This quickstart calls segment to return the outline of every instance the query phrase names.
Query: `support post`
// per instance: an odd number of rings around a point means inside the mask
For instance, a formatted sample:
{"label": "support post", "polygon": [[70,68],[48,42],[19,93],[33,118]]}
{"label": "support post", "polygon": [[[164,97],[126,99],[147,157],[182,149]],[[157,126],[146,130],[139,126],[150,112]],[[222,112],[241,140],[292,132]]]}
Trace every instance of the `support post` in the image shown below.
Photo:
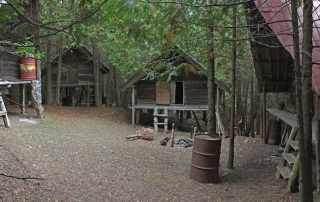
{"label": "support post", "polygon": [[263,117],[263,139],[265,144],[267,144],[267,140],[266,127],[266,120],[267,122],[266,117],[266,96],[265,87],[265,83],[263,86],[263,113],[262,111]]}
{"label": "support post", "polygon": [[132,87],[132,125],[135,126],[135,89],[133,84]]}
{"label": "support post", "polygon": [[87,85],[87,107],[91,106],[90,105],[90,85]]}
{"label": "support post", "polygon": [[20,101],[21,107],[20,105],[21,113],[22,114],[26,113],[25,112],[25,84],[20,84]]}

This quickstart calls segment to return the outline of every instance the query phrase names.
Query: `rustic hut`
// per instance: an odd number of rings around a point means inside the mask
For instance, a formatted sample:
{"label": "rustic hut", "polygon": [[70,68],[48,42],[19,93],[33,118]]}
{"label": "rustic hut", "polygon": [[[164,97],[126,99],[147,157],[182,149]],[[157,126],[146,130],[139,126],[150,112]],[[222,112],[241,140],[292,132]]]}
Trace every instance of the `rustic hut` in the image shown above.
{"label": "rustic hut", "polygon": [[[131,87],[132,87],[132,124],[135,124],[135,116],[139,122],[139,116],[141,109],[154,109],[154,124],[156,129],[158,125],[167,125],[166,119],[163,123],[157,123],[158,121],[157,117],[162,116],[167,117],[167,110],[177,111],[202,111],[206,112],[208,108],[207,78],[205,68],[181,48],[179,46],[175,46],[173,50],[168,54],[162,54],[145,67],[147,69],[169,59],[177,66],[183,64],[189,64],[197,71],[193,72],[189,72],[188,75],[182,72],[176,76],[173,77],[169,82],[144,79],[146,76],[146,72],[138,72],[125,83],[117,89],[122,92]],[[230,89],[217,79],[214,80],[217,85],[218,93],[218,101],[222,91],[230,93]],[[163,114],[159,114],[158,110],[163,110]]]}
{"label": "rustic hut", "polygon": [[[65,50],[62,57],[61,78],[60,87],[64,90],[66,95],[65,100],[65,104],[69,104],[74,106],[75,102],[75,93],[77,88],[81,88],[81,94],[79,99],[82,100],[83,91],[85,91],[87,96],[86,97],[87,106],[91,105],[94,101],[94,72],[93,55],[84,47],[72,47]],[[56,86],[57,75],[58,69],[58,56],[52,61],[52,72],[51,76],[52,82],[52,87]],[[100,70],[101,74],[106,74],[109,72],[108,68],[104,65],[100,63]],[[46,73],[44,70],[43,75]]]}
{"label": "rustic hut", "polygon": [[[297,117],[295,113],[294,75],[293,71],[294,67],[294,61],[292,57],[293,53],[293,43],[291,17],[291,7],[290,2],[285,2],[278,0],[270,0],[266,1],[258,1],[247,3],[246,8],[249,12],[247,19],[248,25],[262,25],[260,26],[251,26],[250,30],[252,53],[253,58],[260,90],[263,99],[263,109],[261,114],[263,115],[263,124],[262,133],[267,143],[266,111],[285,124],[285,129],[282,135],[283,139],[287,136],[287,140],[285,149],[282,155],[282,159],[277,167],[277,172],[276,177],[281,178],[288,179],[287,191],[294,191],[293,188],[299,165],[299,155],[293,155],[291,151],[296,150],[298,154],[298,141],[296,140],[297,132]],[[314,23],[313,43],[316,44],[312,55],[314,63],[312,71],[312,84],[315,100],[314,111],[319,111],[320,80],[320,76],[319,64],[316,62],[320,55],[319,41],[320,35],[320,29]],[[290,98],[286,110],[275,108],[266,109],[266,92],[286,92],[290,93]],[[314,18],[320,16],[319,6],[319,2],[314,1]],[[318,144],[315,135],[315,122],[318,117],[314,117],[313,123],[312,140],[314,144]],[[298,8],[300,28],[303,21],[302,16],[302,7]],[[273,130],[270,124],[269,131]],[[300,44],[302,39],[300,32]],[[319,19],[314,19],[315,22]]]}

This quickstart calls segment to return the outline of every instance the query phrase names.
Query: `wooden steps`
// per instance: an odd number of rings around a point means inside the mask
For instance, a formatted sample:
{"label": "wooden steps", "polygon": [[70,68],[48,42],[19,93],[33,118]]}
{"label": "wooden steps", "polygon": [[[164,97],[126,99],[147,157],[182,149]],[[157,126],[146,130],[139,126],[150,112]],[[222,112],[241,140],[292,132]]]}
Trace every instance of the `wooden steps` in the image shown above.
{"label": "wooden steps", "polygon": [[[298,173],[299,162],[298,141],[294,140],[296,136],[297,128],[295,127],[294,126],[287,141],[286,146],[283,153],[282,154],[282,158],[277,169],[276,178],[279,179],[279,178],[288,179],[287,191],[290,192],[295,191],[291,189],[295,186],[291,186],[295,183],[295,178],[297,177]],[[292,152],[292,151],[297,151],[293,153]]]}
{"label": "wooden steps", "polygon": [[293,165],[296,160],[296,156],[294,154],[290,153],[283,153],[282,155],[285,159],[290,165]]}
{"label": "wooden steps", "polygon": [[[168,127],[168,110],[167,108],[163,109],[163,113],[159,113],[158,107],[156,107],[155,106],[153,115],[154,117],[154,128],[157,133],[158,131],[158,127],[159,125],[163,125],[164,127],[164,133],[167,133]],[[158,117],[164,117],[164,122],[159,122]]]}
{"label": "wooden steps", "polygon": [[288,140],[287,143],[290,144],[291,147],[296,151],[298,151],[298,147],[299,149],[298,145],[298,141],[292,140]]}
{"label": "wooden steps", "polygon": [[277,169],[281,174],[284,179],[289,179],[291,172],[291,170],[286,166],[277,166]]}

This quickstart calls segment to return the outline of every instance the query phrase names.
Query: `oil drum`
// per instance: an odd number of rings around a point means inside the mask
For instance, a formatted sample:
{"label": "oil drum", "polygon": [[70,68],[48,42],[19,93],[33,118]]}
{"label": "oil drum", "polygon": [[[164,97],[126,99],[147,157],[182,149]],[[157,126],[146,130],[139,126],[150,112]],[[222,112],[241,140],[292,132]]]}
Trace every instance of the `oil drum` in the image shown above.
{"label": "oil drum", "polygon": [[198,182],[203,183],[218,183],[219,168],[219,164],[221,149],[221,139],[219,136],[211,137],[207,135],[197,135],[194,139],[190,172],[190,178]]}

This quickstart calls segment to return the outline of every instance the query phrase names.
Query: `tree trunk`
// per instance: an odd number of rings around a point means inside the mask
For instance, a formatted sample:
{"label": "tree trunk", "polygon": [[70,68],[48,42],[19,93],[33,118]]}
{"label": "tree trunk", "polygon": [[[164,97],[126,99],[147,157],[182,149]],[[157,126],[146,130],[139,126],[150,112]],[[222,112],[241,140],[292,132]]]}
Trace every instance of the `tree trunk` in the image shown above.
{"label": "tree trunk", "polygon": [[247,127],[248,117],[248,111],[247,113],[248,107],[248,98],[249,86],[250,82],[249,81],[245,81],[243,87],[244,85],[243,93],[244,93],[243,110],[242,115],[243,119],[243,123],[240,125],[242,125],[241,127],[241,131],[242,131]]}
{"label": "tree trunk", "polygon": [[311,0],[303,0],[303,29],[302,52],[302,90],[302,98],[304,103],[302,108],[303,114],[303,126],[304,124],[303,133],[299,133],[299,153],[301,161],[300,166],[299,172],[300,176],[299,182],[300,197],[300,201],[313,202],[312,176],[312,168],[311,164],[312,148],[312,127],[313,105],[312,77],[312,35],[313,17],[312,19],[313,1]]}
{"label": "tree trunk", "polygon": [[58,48],[59,56],[58,54],[58,59],[57,76],[55,92],[55,105],[60,105],[60,91],[61,75],[62,58],[63,52],[63,36],[61,33],[59,36]]}
{"label": "tree trunk", "polygon": [[[231,99],[231,103],[230,128],[230,137],[229,150],[228,167],[229,169],[233,169],[234,155],[234,141],[235,137],[234,130],[235,110],[235,95],[236,75],[236,28],[236,6],[233,6],[233,24],[232,22],[233,29],[233,33],[232,37],[234,41],[232,43],[232,82]],[[236,0],[233,1],[236,2]]]}
{"label": "tree trunk", "polygon": [[100,71],[99,72],[100,66],[99,57],[99,53],[96,46],[97,46],[96,40],[92,39],[91,41],[92,43],[93,53],[94,71],[94,90],[95,106],[97,107],[101,106],[101,100],[100,85],[100,81],[99,77]]}
{"label": "tree trunk", "polygon": [[[52,48],[51,44],[52,42],[51,37],[49,37],[47,43],[47,56],[46,75],[46,104],[48,105],[52,105],[53,102],[52,97],[52,88],[51,71],[51,48]],[[48,33],[50,33],[49,31]]]}
{"label": "tree trunk", "polygon": [[[251,77],[251,97],[250,95],[251,99],[250,98],[251,102],[251,106],[250,115],[251,113],[250,118],[251,116],[250,120],[251,119],[250,123],[251,131],[251,137],[254,138],[255,138],[254,122],[256,116],[255,111],[254,93],[253,82],[254,81],[253,78],[254,76],[252,72]],[[255,113],[255,118],[254,116]]]}
{"label": "tree trunk", "polygon": [[120,92],[118,91],[116,91],[118,82],[118,72],[116,67],[114,66],[113,65],[113,69],[114,83],[114,89],[115,95],[116,101],[115,99],[116,103],[116,106],[119,107],[120,107]]}
{"label": "tree trunk", "polygon": [[242,93],[241,91],[242,87],[241,89],[242,84],[241,86],[242,81],[241,77],[241,73],[239,69],[237,69],[236,72],[236,89],[237,87],[236,94],[236,98],[237,96],[236,103],[236,111],[235,113],[239,115],[243,114],[242,113],[242,107],[241,109],[242,103]]}
{"label": "tree trunk", "polygon": [[[215,113],[216,89],[214,75],[215,77],[215,68],[214,70],[215,62],[214,50],[213,29],[213,25],[209,25],[207,28],[207,49],[208,69],[208,79],[207,83],[208,91],[208,127],[207,125],[208,131],[208,135],[210,136],[214,136],[216,132],[216,117]],[[208,16],[211,16],[211,6],[208,6],[207,9]],[[212,3],[212,1],[210,0],[211,1],[207,1],[208,4]]]}
{"label": "tree trunk", "polygon": [[258,101],[257,112],[256,124],[255,128],[257,132],[258,135],[261,135],[260,127],[261,123],[260,124],[261,116],[261,111],[260,113],[261,104],[259,94],[257,94],[256,97],[257,103]]}
{"label": "tree trunk", "polygon": [[113,76],[112,76],[113,74],[112,73],[113,69],[111,64],[108,61],[109,72],[107,80],[107,91],[106,106],[110,107],[112,102],[112,98],[111,83],[112,83],[111,81]]}

